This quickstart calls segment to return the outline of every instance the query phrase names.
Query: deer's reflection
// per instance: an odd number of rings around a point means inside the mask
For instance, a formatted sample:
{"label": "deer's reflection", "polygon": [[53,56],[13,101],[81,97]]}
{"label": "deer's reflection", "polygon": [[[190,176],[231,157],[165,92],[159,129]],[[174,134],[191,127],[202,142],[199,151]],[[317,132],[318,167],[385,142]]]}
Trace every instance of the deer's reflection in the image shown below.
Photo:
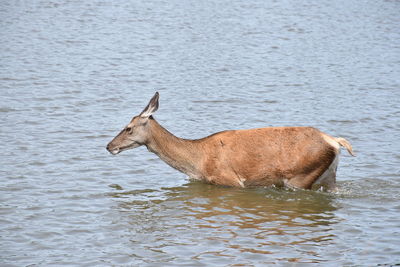
{"label": "deer's reflection", "polygon": [[[291,191],[280,189],[240,189],[219,187],[200,183],[192,182],[186,185],[178,187],[126,192],[113,194],[114,197],[120,198],[118,208],[124,215],[129,214],[129,222],[136,232],[145,233],[156,240],[167,239],[182,244],[194,245],[202,241],[206,242],[215,241],[219,248],[223,247],[225,252],[232,250],[236,251],[263,254],[272,254],[277,248],[290,247],[306,244],[317,245],[331,241],[335,237],[330,232],[332,225],[338,222],[333,212],[337,209],[333,195],[310,191]],[[213,249],[209,247],[202,250],[206,251]]]}
{"label": "deer's reflection", "polygon": [[156,212],[163,212],[167,213],[172,209],[178,209],[177,216],[186,216],[209,222],[211,227],[213,223],[233,225],[242,228],[255,228],[265,223],[272,223],[278,226],[284,227],[329,225],[336,222],[333,212],[338,208],[334,204],[334,196],[324,193],[309,191],[292,191],[280,189],[241,189],[220,187],[194,182],[182,186],[162,189],[162,191],[156,190],[143,190],[114,193],[114,197],[127,197],[119,204],[122,209],[149,209],[152,205]]}

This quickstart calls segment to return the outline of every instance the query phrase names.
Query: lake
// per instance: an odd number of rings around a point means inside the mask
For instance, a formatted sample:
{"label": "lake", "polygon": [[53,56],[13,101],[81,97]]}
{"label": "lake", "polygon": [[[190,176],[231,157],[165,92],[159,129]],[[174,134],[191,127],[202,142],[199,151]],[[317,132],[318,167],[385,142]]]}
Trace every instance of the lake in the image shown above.
{"label": "lake", "polygon": [[[0,140],[3,145],[0,166],[0,266],[307,266],[312,263],[325,266],[391,266],[400,264],[400,40],[399,1],[248,1],[162,1],[74,1],[18,1],[0,2],[0,97]],[[128,122],[144,108],[156,90],[160,92],[160,108],[154,116],[160,124],[179,137],[197,139],[222,130],[280,126],[312,126],[332,135],[344,137],[351,142],[357,157],[352,157],[342,149],[337,177],[338,193],[270,188],[243,189],[222,187],[191,181],[183,174],[171,168],[143,147],[111,156],[104,147]]]}

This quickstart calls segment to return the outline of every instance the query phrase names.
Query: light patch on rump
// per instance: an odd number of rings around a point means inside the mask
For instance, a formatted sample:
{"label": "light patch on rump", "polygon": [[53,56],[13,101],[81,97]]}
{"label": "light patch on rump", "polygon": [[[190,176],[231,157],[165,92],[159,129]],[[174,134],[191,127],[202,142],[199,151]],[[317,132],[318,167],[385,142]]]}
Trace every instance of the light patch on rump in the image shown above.
{"label": "light patch on rump", "polygon": [[337,152],[341,151],[340,150],[340,144],[335,140],[336,139],[324,133],[321,133],[324,140],[329,144],[336,149]]}

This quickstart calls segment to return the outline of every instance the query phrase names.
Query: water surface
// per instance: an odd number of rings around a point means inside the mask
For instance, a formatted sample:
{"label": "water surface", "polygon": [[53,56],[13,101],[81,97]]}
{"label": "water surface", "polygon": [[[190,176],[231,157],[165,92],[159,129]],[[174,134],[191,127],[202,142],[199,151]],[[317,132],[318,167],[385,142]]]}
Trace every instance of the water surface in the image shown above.
{"label": "water surface", "polygon": [[[111,1],[1,1],[0,6],[0,97],[0,140],[3,146],[0,167],[0,266],[265,266],[274,264],[300,266],[316,263],[326,266],[388,266],[400,263],[399,179],[400,175],[400,134],[399,1],[307,1],[300,3],[284,1]],[[313,126],[333,135],[345,137],[352,142],[357,157],[353,158],[343,151],[339,165],[337,194],[268,188],[252,189],[234,189],[192,182],[143,148],[125,152],[113,158],[104,147],[131,118],[142,110],[157,89],[160,93],[160,109],[154,116],[164,126],[179,137],[200,138],[221,130],[277,126]]]}

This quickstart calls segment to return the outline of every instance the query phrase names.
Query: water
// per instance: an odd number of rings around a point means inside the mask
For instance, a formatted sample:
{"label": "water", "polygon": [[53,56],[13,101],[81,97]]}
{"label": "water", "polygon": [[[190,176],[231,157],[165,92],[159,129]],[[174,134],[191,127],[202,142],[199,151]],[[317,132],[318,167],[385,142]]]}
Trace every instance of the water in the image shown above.
{"label": "water", "polygon": [[[0,96],[0,141],[3,146],[0,167],[0,266],[265,266],[274,264],[296,266],[318,263],[328,266],[387,266],[400,264],[400,181],[400,106],[400,30],[398,1],[251,1],[1,1],[0,6]],[[157,89],[160,93],[160,108],[155,117],[164,126],[179,137],[199,138],[221,130],[276,126],[313,126],[333,135],[344,137],[351,141],[357,155],[354,159],[343,150],[338,171],[339,194],[275,189],[233,189],[192,182],[142,147],[113,157],[105,150],[105,146],[131,118],[142,110]]]}

